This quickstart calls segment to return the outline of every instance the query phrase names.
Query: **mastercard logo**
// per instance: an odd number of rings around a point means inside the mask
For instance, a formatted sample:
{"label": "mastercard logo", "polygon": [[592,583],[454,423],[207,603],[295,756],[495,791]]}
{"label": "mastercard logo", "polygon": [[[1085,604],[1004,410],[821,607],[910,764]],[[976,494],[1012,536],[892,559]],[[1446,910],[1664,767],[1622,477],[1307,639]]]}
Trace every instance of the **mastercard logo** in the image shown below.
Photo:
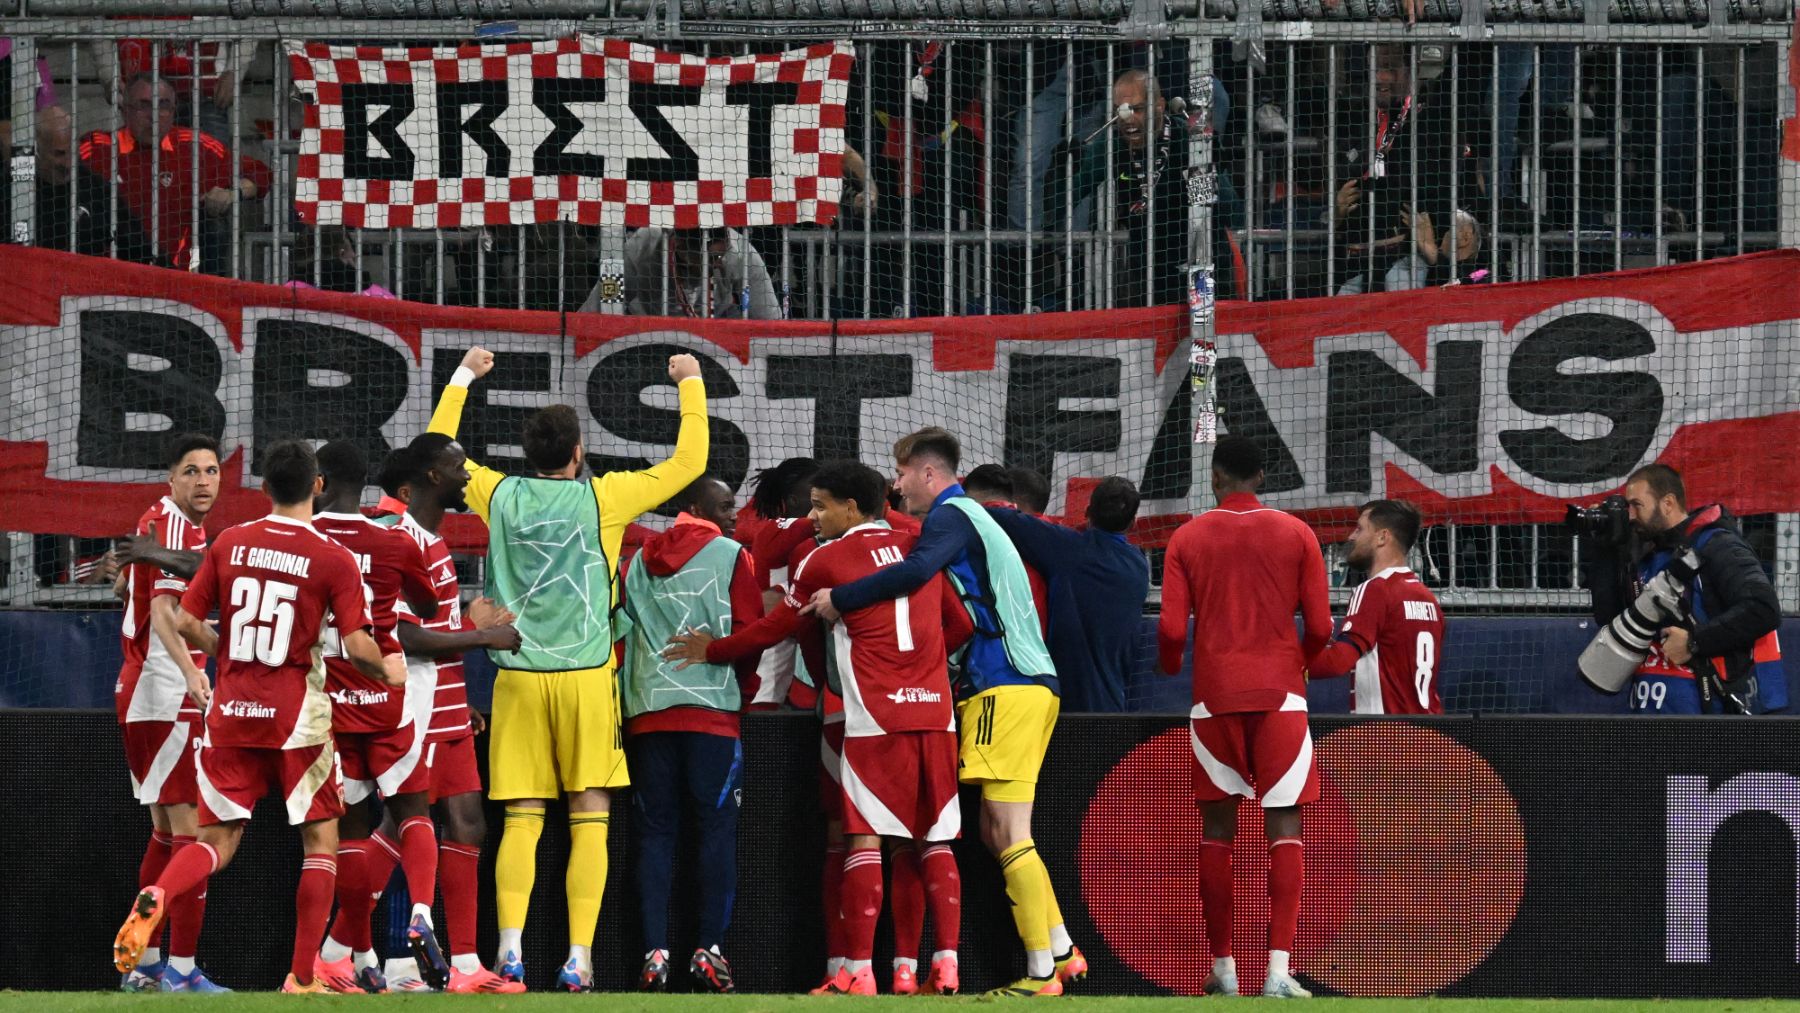
{"label": "mastercard logo", "polygon": [[[1314,743],[1322,797],[1304,808],[1306,866],[1294,966],[1305,978],[1348,996],[1409,996],[1433,993],[1456,983],[1484,961],[1516,917],[1526,876],[1526,841],[1516,802],[1492,768],[1477,753],[1432,728],[1400,722],[1370,722],[1335,730]],[[1202,819],[1191,795],[1192,752],[1186,726],[1171,729],[1137,746],[1103,778],[1083,822],[1080,849],[1082,896],[1101,936],[1124,963],[1146,979],[1176,994],[1197,994],[1212,961],[1204,933],[1198,869]],[[1234,860],[1235,899],[1234,948],[1243,987],[1254,990],[1265,976],[1269,907],[1267,887],[1268,854],[1260,806],[1248,802],[1240,808]]]}

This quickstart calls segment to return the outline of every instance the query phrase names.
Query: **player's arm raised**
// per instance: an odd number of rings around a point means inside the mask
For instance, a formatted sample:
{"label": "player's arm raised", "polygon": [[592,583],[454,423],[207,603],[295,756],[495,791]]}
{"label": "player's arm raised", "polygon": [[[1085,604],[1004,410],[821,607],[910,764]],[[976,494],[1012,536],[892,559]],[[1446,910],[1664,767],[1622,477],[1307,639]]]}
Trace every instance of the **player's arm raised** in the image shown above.
{"label": "player's arm raised", "polygon": [[628,472],[612,472],[593,480],[596,491],[609,508],[606,524],[622,530],[633,518],[666,502],[702,475],[706,471],[710,439],[705,388],[697,358],[688,353],[670,356],[668,374],[678,389],[680,420],[675,449],[669,458],[646,469]]}
{"label": "player's arm raised", "polygon": [[[428,426],[428,431],[456,437],[471,383],[493,370],[495,354],[477,345],[469,350],[441,395]],[[494,491],[504,475],[469,458],[466,465],[471,478],[465,492],[470,509],[485,521],[488,517],[488,506]]]}

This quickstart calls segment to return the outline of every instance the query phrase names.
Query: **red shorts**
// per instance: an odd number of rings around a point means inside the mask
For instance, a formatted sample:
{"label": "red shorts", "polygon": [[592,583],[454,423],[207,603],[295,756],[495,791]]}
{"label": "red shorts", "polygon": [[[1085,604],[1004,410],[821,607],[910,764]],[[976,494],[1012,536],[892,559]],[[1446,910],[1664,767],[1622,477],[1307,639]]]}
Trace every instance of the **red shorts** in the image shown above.
{"label": "red shorts", "polygon": [[142,805],[196,804],[197,790],[194,772],[194,756],[203,736],[203,723],[199,721],[135,721],[122,724],[121,729],[134,795]]}
{"label": "red shorts", "polygon": [[426,762],[423,726],[416,720],[400,727],[377,732],[334,732],[334,739],[344,784],[345,801],[350,804],[360,803],[378,790],[382,798],[426,791],[430,784],[430,773]]}
{"label": "red shorts", "polygon": [[873,835],[931,841],[951,841],[960,835],[961,808],[958,793],[958,736],[951,731],[925,731],[845,738],[841,771],[846,834]]}
{"label": "red shorts", "polygon": [[822,724],[819,783],[821,804],[827,821],[842,821],[844,816],[843,795],[840,780],[845,723],[841,721]]}
{"label": "red shorts", "polygon": [[282,798],[290,824],[295,825],[339,817],[345,812],[343,785],[332,743],[290,749],[206,746],[199,751],[196,772],[199,795],[199,821],[202,826],[249,819],[256,803],[274,788]]}
{"label": "red shorts", "polygon": [[1210,715],[1203,705],[1195,705],[1191,715],[1191,739],[1194,750],[1193,791],[1197,803],[1224,801],[1235,796],[1253,800],[1259,797],[1264,808],[1279,808],[1312,802],[1319,798],[1318,778],[1304,701],[1290,694],[1288,706],[1278,711],[1252,712]]}
{"label": "red shorts", "polygon": [[452,740],[429,742],[426,747],[426,763],[429,767],[430,799],[432,803],[461,794],[482,792],[482,786],[475,749],[475,736],[469,735]]}

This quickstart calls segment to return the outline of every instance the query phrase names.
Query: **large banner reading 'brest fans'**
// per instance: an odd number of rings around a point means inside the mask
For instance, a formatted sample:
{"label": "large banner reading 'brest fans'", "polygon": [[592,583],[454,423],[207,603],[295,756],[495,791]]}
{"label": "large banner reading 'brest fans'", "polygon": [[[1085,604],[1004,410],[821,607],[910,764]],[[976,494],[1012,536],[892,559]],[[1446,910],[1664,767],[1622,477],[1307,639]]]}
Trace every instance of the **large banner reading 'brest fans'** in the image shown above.
{"label": "large banner reading 'brest fans'", "polygon": [[293,82],[307,100],[297,175],[296,211],[306,223],[386,228],[422,228],[550,222],[679,228],[830,223],[836,216],[841,188],[846,99],[854,51],[849,42],[824,43],[778,53],[709,58],[582,34],[562,40],[448,48],[387,48],[288,42]]}
{"label": "large banner reading 'brest fans'", "polygon": [[[472,343],[497,350],[499,367],[473,390],[459,437],[476,461],[520,471],[519,430],[534,407],[565,402],[581,414],[589,465],[596,471],[642,468],[671,454],[679,422],[667,356],[687,351],[700,357],[712,416],[709,470],[734,487],[790,455],[856,459],[889,470],[893,440],[924,425],[944,425],[963,439],[965,468],[992,461],[1033,468],[1051,480],[1051,513],[1080,519],[1093,484],[1111,474],[1137,482],[1145,501],[1133,537],[1153,546],[1210,499],[1205,445],[1196,445],[1187,378],[1186,308],[882,321],[723,321],[450,307],[268,286],[0,246],[0,339],[10,366],[0,374],[0,517],[9,529],[100,536],[126,532],[167,486],[161,458],[170,433],[199,430],[222,440],[225,484],[210,526],[259,514],[258,451],[280,437],[357,440],[375,462],[424,431],[437,395]],[[1640,464],[1661,458],[1685,472],[1691,502],[1723,501],[1738,514],[1800,511],[1800,251],[1787,251],[1663,269],[1539,283],[1218,306],[1221,430],[1259,439],[1268,460],[1264,502],[1299,513],[1330,538],[1342,535],[1361,501],[1390,494],[1419,501],[1428,519],[1500,524],[1560,522],[1567,501],[1597,502]],[[449,534],[462,547],[485,544],[474,518],[455,518]]]}

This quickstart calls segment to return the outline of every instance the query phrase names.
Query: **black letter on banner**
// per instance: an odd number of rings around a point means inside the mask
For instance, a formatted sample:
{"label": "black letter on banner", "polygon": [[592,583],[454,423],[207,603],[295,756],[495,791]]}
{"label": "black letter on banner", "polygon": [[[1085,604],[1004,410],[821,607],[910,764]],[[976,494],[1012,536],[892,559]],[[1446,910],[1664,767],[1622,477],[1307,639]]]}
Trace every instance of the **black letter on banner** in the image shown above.
{"label": "black letter on banner", "polygon": [[1474,471],[1479,466],[1478,423],[1481,394],[1480,380],[1481,342],[1449,341],[1436,344],[1436,394],[1411,381],[1371,351],[1342,352],[1330,356],[1327,385],[1327,492],[1368,492],[1371,486],[1370,436],[1380,434],[1438,474]]}
{"label": "black letter on banner", "polygon": [[533,174],[540,177],[573,176],[599,179],[605,175],[605,159],[602,154],[568,153],[565,148],[581,133],[584,123],[569,107],[569,103],[603,103],[606,96],[606,78],[598,77],[578,79],[533,79],[533,103],[553,124],[553,130],[534,150]]}
{"label": "black letter on banner", "polygon": [[1061,400],[1075,398],[1118,398],[1121,387],[1121,365],[1117,359],[1088,356],[1011,354],[1010,358],[1002,460],[1010,466],[1031,468],[1049,480],[1053,478],[1056,452],[1101,452],[1117,450],[1122,438],[1122,423],[1119,410],[1064,410],[1059,407]]}
{"label": "black letter on banner", "polygon": [[727,104],[749,106],[747,145],[747,176],[755,179],[772,175],[772,116],[774,108],[779,105],[792,105],[796,103],[799,84],[788,82],[770,82],[727,85]]}
{"label": "black letter on banner", "polygon": [[1500,433],[1500,443],[1510,458],[1532,475],[1550,482],[1584,484],[1622,477],[1638,464],[1654,439],[1662,412],[1663,396],[1656,376],[1638,371],[1568,374],[1557,369],[1562,363],[1582,357],[1616,361],[1654,353],[1655,341],[1645,328],[1630,320],[1605,314],[1583,313],[1566,316],[1539,328],[1520,342],[1512,357],[1508,374],[1508,392],[1515,404],[1528,413],[1543,416],[1598,414],[1614,423],[1608,434],[1590,439],[1574,438],[1553,427]]}
{"label": "black letter on banner", "polygon": [[[470,387],[458,433],[458,441],[472,460],[508,474],[530,474],[528,463],[517,454],[525,422],[537,408],[491,403],[492,395],[516,393],[551,393],[555,361],[550,353],[524,353],[509,351],[496,359],[494,368],[481,383]],[[443,349],[433,353],[431,391],[441,391],[453,376],[461,360],[462,352]],[[510,448],[503,457],[496,447]],[[545,397],[544,404],[550,403],[553,399]]]}
{"label": "black letter on banner", "polygon": [[674,106],[699,106],[701,89],[675,85],[632,82],[629,87],[628,106],[668,157],[664,158],[629,158],[627,162],[628,179],[656,182],[697,180],[699,176],[699,160],[696,153],[664,115],[659,107]]}
{"label": "black letter on banner", "polygon": [[[669,385],[668,360],[672,354],[696,354],[711,404],[740,393],[727,370],[701,351],[673,344],[654,344],[621,350],[600,361],[587,378],[587,403],[594,417],[610,432],[626,440],[674,448],[681,423],[678,411],[651,407],[641,401],[642,392],[651,387]],[[710,449],[707,470],[736,491],[749,471],[750,451],[748,439],[738,427],[714,415],[709,418]],[[646,469],[652,462],[645,458],[591,453],[587,455],[590,469],[597,475],[613,471]]]}
{"label": "black letter on banner", "polygon": [[[462,83],[447,83],[438,85],[438,138],[440,157],[440,178],[455,179],[464,177],[462,135],[466,135],[477,143],[487,157],[483,176],[491,178],[506,178],[510,176],[510,148],[493,128],[493,123],[508,106],[507,81],[478,81]],[[462,115],[463,106],[479,103],[479,109],[465,121]]]}
{"label": "black letter on banner", "polygon": [[912,358],[906,354],[885,355],[769,356],[766,395],[771,399],[807,399],[815,401],[813,456],[820,460],[860,459],[860,427],[862,400],[902,397],[912,394]]}
{"label": "black letter on banner", "polygon": [[[416,110],[413,89],[410,84],[344,84],[342,88],[342,106],[345,119],[344,142],[344,176],[353,179],[412,180],[415,168],[415,154],[400,134],[399,126]],[[368,121],[368,107],[384,107],[382,113],[372,122]],[[371,149],[371,141],[377,142],[387,153],[386,157],[377,156]]]}
{"label": "black letter on banner", "polygon": [[[319,440],[346,439],[356,442],[370,461],[381,461],[391,448],[379,430],[401,406],[409,390],[411,366],[405,355],[373,338],[346,329],[318,323],[267,319],[256,323],[253,370],[254,411],[253,434],[255,450],[251,472],[260,475],[261,453],[273,442],[285,438]],[[339,386],[313,384],[314,370],[348,375],[349,381]]]}
{"label": "black letter on banner", "polygon": [[[191,321],[157,313],[134,311],[86,310],[79,317],[81,385],[76,463],[101,468],[161,468],[168,440],[173,434],[194,431],[220,437],[224,431],[227,413],[216,397],[223,370],[220,354],[212,338]],[[126,426],[128,413],[161,415],[170,419],[169,427],[153,431],[129,431]],[[144,372],[128,365],[132,353],[167,360],[169,368]]]}
{"label": "black letter on banner", "polygon": [[1225,407],[1221,421],[1227,434],[1249,438],[1256,442],[1263,451],[1265,464],[1265,482],[1261,490],[1272,493],[1296,490],[1305,484],[1298,465],[1273,422],[1248,370],[1240,358],[1223,358],[1218,361],[1215,379],[1218,403]]}

